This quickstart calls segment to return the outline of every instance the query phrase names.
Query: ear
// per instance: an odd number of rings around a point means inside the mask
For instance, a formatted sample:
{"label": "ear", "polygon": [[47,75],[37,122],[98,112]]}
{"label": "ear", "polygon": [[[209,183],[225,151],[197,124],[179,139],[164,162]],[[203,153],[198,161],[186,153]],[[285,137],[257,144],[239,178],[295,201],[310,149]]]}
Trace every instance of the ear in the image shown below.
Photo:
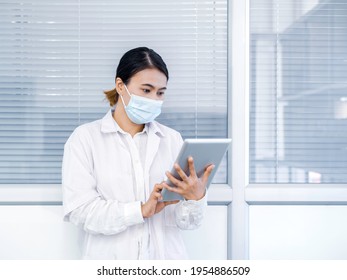
{"label": "ear", "polygon": [[115,83],[116,81],[116,89],[118,94],[120,95],[122,94],[119,94],[123,92],[124,84],[121,78],[117,77]]}

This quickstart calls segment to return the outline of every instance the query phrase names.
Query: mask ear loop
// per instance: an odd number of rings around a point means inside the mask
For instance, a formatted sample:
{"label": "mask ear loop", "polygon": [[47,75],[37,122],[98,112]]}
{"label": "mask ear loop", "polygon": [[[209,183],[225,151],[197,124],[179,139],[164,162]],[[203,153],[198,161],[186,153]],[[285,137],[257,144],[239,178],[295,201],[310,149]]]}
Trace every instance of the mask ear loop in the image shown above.
{"label": "mask ear loop", "polygon": [[128,90],[127,86],[124,84],[126,90],[129,96],[131,97],[131,95],[129,91]]}
{"label": "mask ear loop", "polygon": [[120,95],[124,108],[126,108],[126,106],[123,99],[122,95]]}
{"label": "mask ear loop", "polygon": [[[128,107],[126,106],[123,98],[122,95],[120,95],[122,102],[124,106],[124,108]],[[127,92],[131,99],[131,94],[130,94],[126,85],[124,83],[125,88]]]}

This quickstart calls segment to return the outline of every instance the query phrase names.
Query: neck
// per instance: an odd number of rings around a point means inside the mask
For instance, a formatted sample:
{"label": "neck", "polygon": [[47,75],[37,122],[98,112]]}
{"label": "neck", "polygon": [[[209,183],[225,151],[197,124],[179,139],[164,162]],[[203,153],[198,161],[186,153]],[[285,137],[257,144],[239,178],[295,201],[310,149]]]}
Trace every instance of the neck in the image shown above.
{"label": "neck", "polygon": [[126,113],[123,105],[121,101],[118,101],[115,107],[115,110],[113,114],[113,117],[116,121],[120,128],[131,135],[132,137],[137,133],[142,131],[144,127],[144,124],[136,124],[131,121],[128,117]]}

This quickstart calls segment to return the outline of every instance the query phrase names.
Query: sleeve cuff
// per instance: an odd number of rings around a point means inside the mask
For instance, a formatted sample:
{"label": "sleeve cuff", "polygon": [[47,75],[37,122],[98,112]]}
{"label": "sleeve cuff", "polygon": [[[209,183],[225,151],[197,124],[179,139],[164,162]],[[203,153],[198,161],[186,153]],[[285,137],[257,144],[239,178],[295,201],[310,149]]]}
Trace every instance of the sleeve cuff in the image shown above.
{"label": "sleeve cuff", "polygon": [[137,202],[132,202],[124,204],[124,216],[125,224],[128,226],[143,223],[144,221],[141,210],[141,202],[139,201],[135,201]]}
{"label": "sleeve cuff", "polygon": [[187,203],[192,205],[201,206],[207,205],[207,191],[206,189],[205,195],[199,200],[184,200],[184,203]]}

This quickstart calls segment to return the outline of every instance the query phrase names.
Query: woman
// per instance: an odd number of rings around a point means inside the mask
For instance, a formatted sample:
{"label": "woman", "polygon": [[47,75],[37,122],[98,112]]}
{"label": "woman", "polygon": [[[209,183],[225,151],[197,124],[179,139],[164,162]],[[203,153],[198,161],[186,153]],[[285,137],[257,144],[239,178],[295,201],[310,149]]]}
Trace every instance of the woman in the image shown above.
{"label": "woman", "polygon": [[[64,219],[84,229],[85,235],[83,253],[84,259],[183,259],[187,257],[179,229],[194,229],[200,225],[206,204],[205,185],[214,166],[208,166],[201,178],[197,178],[192,157],[188,160],[191,175],[187,176],[176,163],[175,168],[180,175],[181,180],[176,179],[166,170],[170,171],[182,144],[182,138],[178,132],[153,120],[160,114],[169,76],[167,68],[161,57],[151,49],[143,47],[129,50],[120,60],[115,79],[115,89],[104,92],[112,108],[102,119],[79,126],[72,134],[65,145],[62,172]],[[161,201],[161,192],[163,188],[181,194],[186,200],[166,202]],[[163,181],[165,175],[175,184],[176,188],[172,188]]]}

